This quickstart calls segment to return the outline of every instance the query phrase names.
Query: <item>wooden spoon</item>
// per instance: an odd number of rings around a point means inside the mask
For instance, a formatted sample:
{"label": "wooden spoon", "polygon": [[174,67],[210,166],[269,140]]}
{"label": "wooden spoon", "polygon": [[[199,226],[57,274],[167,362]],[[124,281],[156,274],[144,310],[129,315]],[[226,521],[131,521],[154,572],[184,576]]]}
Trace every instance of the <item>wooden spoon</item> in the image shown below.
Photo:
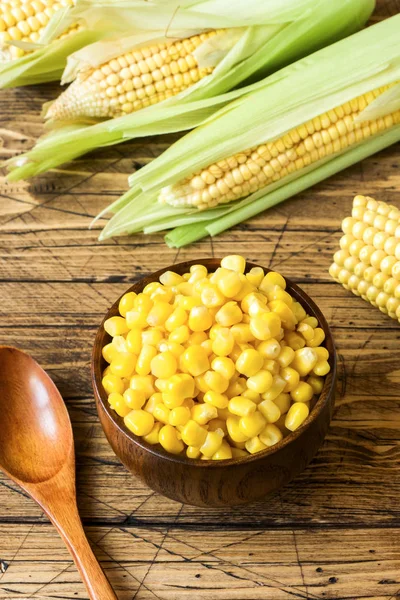
{"label": "wooden spoon", "polygon": [[0,347],[0,469],[26,491],[40,506],[60,533],[80,572],[89,594],[91,600],[117,600],[115,595],[98,562],[93,553],[83,530],[76,504],[74,446],[70,419],[62,398],[52,380],[30,356],[17,349],[9,347]]}

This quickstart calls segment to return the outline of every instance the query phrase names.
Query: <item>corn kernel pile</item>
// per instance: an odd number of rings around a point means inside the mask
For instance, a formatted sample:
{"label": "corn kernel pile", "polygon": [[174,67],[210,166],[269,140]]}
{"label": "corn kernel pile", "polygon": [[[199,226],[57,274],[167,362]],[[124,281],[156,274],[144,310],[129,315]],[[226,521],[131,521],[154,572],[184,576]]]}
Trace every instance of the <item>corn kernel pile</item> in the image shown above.
{"label": "corn kernel pile", "polygon": [[277,272],[265,273],[261,267],[253,268],[245,274],[246,264],[244,257],[233,255],[222,258],[220,268],[210,274],[202,264],[190,266],[190,271],[182,276],[169,270],[161,275],[159,281],[150,283],[138,294],[130,292],[121,297],[118,315],[105,320],[104,327],[113,340],[102,349],[104,359],[109,363],[103,374],[102,382],[111,407],[123,418],[127,428],[150,444],[159,444],[168,452],[206,460],[221,460],[253,454],[272,446],[301,425],[308,416],[314,396],[321,393],[325,375],[330,371],[328,350],[321,346],[325,336],[315,317],[308,316],[302,306],[287,292],[285,279]]}

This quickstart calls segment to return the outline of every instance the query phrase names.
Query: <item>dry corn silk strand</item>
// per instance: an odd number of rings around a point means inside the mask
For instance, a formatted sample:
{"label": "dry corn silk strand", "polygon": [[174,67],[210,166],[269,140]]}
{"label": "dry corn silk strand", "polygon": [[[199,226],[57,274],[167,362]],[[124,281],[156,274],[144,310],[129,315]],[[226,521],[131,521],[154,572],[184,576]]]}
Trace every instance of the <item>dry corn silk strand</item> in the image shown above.
{"label": "dry corn silk strand", "polygon": [[159,444],[168,452],[206,460],[218,460],[249,455],[271,447],[304,423],[324,385],[324,378],[330,370],[328,350],[323,346],[325,335],[316,318],[306,314],[304,308],[286,290],[286,281],[280,274],[255,267],[246,272],[246,260],[237,254],[222,259],[220,268],[209,274],[205,265],[194,265],[183,276],[169,270],[146,286],[141,293],[127,292],[119,302],[119,315],[108,319],[103,326],[112,339],[103,349],[103,357],[109,364],[104,371],[102,383],[112,409],[123,419],[127,428],[150,444]]}
{"label": "dry corn silk strand", "polygon": [[344,219],[342,223],[343,236],[340,241],[340,249],[334,254],[334,261],[329,270],[331,276],[354,294],[361,297],[379,310],[400,322],[400,210],[396,207],[369,197],[359,195],[354,198],[353,204],[352,215]]}

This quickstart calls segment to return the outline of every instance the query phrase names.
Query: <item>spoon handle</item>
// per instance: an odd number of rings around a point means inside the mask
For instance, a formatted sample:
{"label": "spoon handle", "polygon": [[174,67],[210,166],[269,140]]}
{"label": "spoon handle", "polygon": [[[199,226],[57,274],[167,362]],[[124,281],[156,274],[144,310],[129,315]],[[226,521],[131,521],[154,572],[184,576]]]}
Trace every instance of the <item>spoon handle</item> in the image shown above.
{"label": "spoon handle", "polygon": [[80,573],[89,594],[90,600],[117,600],[117,597],[112,589],[110,584],[104,573],[91,548],[82,526],[76,506],[69,504],[68,509],[56,515],[47,513],[48,515],[59,532],[67,547]]}

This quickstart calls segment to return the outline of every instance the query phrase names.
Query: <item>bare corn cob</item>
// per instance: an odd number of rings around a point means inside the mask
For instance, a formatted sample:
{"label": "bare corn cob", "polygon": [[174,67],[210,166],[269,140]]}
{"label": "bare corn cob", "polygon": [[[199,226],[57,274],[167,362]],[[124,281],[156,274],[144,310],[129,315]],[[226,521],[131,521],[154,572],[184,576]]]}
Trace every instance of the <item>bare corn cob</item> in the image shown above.
{"label": "bare corn cob", "polygon": [[125,115],[165,100],[188,88],[213,71],[212,67],[200,68],[193,54],[197,47],[211,37],[225,30],[211,30],[211,31],[173,42],[156,44],[139,48],[111,60],[88,73],[83,71],[69,87],[49,108],[46,117],[58,120],[69,120],[81,117],[110,118]]}
{"label": "bare corn cob", "polygon": [[340,242],[341,249],[334,254],[334,262],[331,266],[329,272],[334,279],[356,295],[361,297],[392,318],[400,321],[400,209],[383,202],[379,202],[370,197],[356,196],[353,202],[352,216],[344,219],[342,223],[343,236]]}
{"label": "bare corn cob", "polygon": [[[25,50],[7,43],[11,41],[38,42],[42,34],[50,19],[60,8],[74,5],[74,0],[2,0],[0,7],[0,62],[6,61],[21,57],[27,53]],[[71,27],[58,37],[60,39],[79,30],[81,26],[77,25]]]}
{"label": "bare corn cob", "polygon": [[159,201],[178,207],[196,207],[201,210],[207,209],[245,197],[325,157],[357,144],[367,138],[385,130],[400,122],[400,110],[376,120],[361,122],[355,120],[359,113],[390,86],[384,86],[356,98],[307,122],[285,134],[282,138],[266,144],[251,148],[209,166],[180,182],[162,189],[159,196]]}

